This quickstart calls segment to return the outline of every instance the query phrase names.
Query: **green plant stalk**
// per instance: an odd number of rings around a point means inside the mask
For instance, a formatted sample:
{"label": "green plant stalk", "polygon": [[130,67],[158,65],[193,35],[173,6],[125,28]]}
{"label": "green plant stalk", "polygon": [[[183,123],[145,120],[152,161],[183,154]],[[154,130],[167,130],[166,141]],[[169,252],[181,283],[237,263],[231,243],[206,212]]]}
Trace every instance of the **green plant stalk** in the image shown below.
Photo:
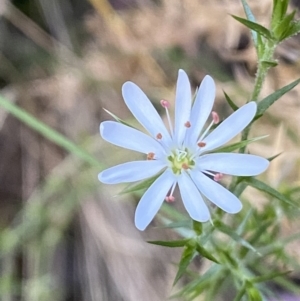
{"label": "green plant stalk", "polygon": [[[273,61],[273,58],[274,54],[277,44],[275,41],[268,41],[265,47],[265,50],[262,56],[263,57],[258,59],[258,66],[255,81],[253,92],[250,99],[253,101],[257,102],[260,93],[265,79],[268,72],[271,67],[263,62]],[[247,140],[248,138],[252,123],[249,126],[245,128],[242,132],[241,141]],[[229,186],[229,190],[233,192],[238,184],[237,177],[233,177],[231,182]],[[240,148],[239,153],[245,153],[246,149],[246,146],[244,146]]]}
{"label": "green plant stalk", "polygon": [[75,155],[84,161],[92,166],[98,166],[101,168],[103,168],[102,164],[93,156],[82,148],[71,141],[66,137],[53,129],[49,126],[39,120],[21,108],[11,102],[0,95],[0,105],[8,112],[32,129],[69,152]]}
{"label": "green plant stalk", "polygon": [[[265,62],[272,61],[277,44],[275,41],[268,41],[264,52],[262,58],[259,58],[257,71],[255,80],[254,89],[250,99],[253,101],[257,102],[260,93],[265,79],[268,72],[271,67],[266,64],[265,63]],[[248,139],[249,131],[250,133],[251,124],[243,130],[242,134],[241,141],[247,140]],[[245,153],[246,147],[247,146],[245,146],[240,149],[239,153]]]}
{"label": "green plant stalk", "polygon": [[258,64],[258,69],[256,75],[255,83],[253,92],[250,100],[257,101],[259,95],[261,91],[262,87],[264,81],[268,71],[271,67],[264,64],[264,62],[273,61],[273,58],[275,50],[278,44],[274,41],[269,41],[266,45],[265,51],[261,59],[259,59]]}

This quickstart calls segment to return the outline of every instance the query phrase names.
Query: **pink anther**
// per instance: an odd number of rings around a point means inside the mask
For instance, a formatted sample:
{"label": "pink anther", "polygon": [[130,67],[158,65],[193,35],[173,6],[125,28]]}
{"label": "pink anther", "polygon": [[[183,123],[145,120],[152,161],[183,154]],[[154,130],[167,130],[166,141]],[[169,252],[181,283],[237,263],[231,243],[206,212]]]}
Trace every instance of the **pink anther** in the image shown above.
{"label": "pink anther", "polygon": [[182,167],[184,170],[188,170],[189,168],[188,164],[187,163],[183,163],[182,166]]}
{"label": "pink anther", "polygon": [[213,111],[212,111],[211,115],[212,113],[213,122],[216,124],[218,124],[220,120],[219,118],[219,114],[218,116],[217,112]]}
{"label": "pink anther", "polygon": [[200,147],[202,147],[206,146],[206,143],[202,141],[200,141],[197,145]]}
{"label": "pink anther", "polygon": [[161,100],[160,103],[162,106],[162,107],[167,108],[169,108],[170,104],[167,100]]}
{"label": "pink anther", "polygon": [[165,200],[166,202],[170,203],[175,201],[175,197],[172,195],[168,196],[166,196]]}
{"label": "pink anther", "polygon": [[220,181],[222,179],[223,175],[222,173],[217,173],[216,175],[215,173],[214,179],[216,182]]}
{"label": "pink anther", "polygon": [[191,126],[191,124],[188,120],[184,125],[186,128],[190,128]]}
{"label": "pink anther", "polygon": [[155,156],[155,153],[151,152],[150,151],[147,155],[147,160],[153,160]]}

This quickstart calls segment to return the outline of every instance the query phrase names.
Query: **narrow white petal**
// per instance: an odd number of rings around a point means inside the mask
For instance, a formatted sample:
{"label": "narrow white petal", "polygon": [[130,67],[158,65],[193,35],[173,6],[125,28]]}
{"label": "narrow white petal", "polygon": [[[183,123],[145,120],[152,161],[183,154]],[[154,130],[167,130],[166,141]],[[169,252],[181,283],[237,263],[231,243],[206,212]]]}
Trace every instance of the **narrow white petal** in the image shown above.
{"label": "narrow white petal", "polygon": [[193,169],[190,173],[193,180],[203,195],[213,203],[226,212],[233,214],[239,212],[242,208],[242,204],[238,198],[225,188],[202,173]]}
{"label": "narrow white petal", "polygon": [[179,70],[176,91],[175,117],[175,121],[174,138],[178,145],[181,144],[184,138],[187,127],[186,128],[185,123],[190,121],[190,114],[192,97],[191,92],[191,88],[189,80],[187,74],[183,70]]}
{"label": "narrow white petal", "polygon": [[214,102],[216,90],[214,81],[211,77],[207,75],[202,81],[195,100],[194,104],[192,108],[191,115],[190,119],[191,127],[187,129],[186,138],[186,144],[191,146],[196,145],[197,140],[212,110]]}
{"label": "narrow white petal", "polygon": [[154,217],[160,208],[170,188],[175,181],[175,177],[171,171],[167,169],[149,188],[145,193],[139,202],[135,212],[135,224],[138,229],[142,231],[147,227]]}
{"label": "narrow white petal", "polygon": [[206,143],[206,146],[202,148],[202,152],[214,149],[225,144],[233,138],[245,128],[252,120],[256,114],[257,106],[255,102],[250,102],[243,106],[231,115],[226,119],[202,141]]}
{"label": "narrow white petal", "polygon": [[159,143],[149,136],[135,129],[120,123],[112,121],[105,121],[100,124],[100,133],[103,139],[115,145],[128,149],[147,154],[151,152],[155,153],[157,156],[161,157],[164,152],[163,148]]}
{"label": "narrow white petal", "polygon": [[156,135],[160,133],[162,136],[162,143],[168,146],[171,144],[171,137],[158,113],[148,98],[142,90],[135,84],[131,82],[125,82],[122,88],[122,92],[124,100],[127,106],[134,116],[145,129],[150,133],[152,137],[156,137]]}
{"label": "narrow white petal", "polygon": [[209,220],[210,218],[210,214],[208,209],[196,186],[195,185],[192,180],[186,172],[182,172],[178,179],[178,184],[183,202],[185,207],[191,218],[197,221],[201,222],[205,222]]}
{"label": "narrow white petal", "polygon": [[204,155],[199,157],[197,161],[197,165],[202,171],[207,170],[228,174],[236,176],[254,176],[259,174],[263,172],[267,169],[269,165],[269,161],[266,159],[258,156],[246,154],[230,153],[216,153]]}
{"label": "narrow white petal", "polygon": [[159,160],[151,160],[147,161],[137,161],[124,163],[107,169],[101,172],[98,176],[99,181],[107,184],[126,183],[133,182],[145,179],[153,176],[163,169],[166,166],[164,162]]}

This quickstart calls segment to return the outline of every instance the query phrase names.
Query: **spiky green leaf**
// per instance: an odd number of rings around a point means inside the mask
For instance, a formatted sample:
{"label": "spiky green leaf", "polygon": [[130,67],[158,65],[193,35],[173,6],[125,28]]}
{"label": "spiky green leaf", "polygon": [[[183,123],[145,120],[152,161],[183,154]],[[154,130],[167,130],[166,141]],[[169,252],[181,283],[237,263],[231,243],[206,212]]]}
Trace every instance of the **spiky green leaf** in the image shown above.
{"label": "spiky green leaf", "polygon": [[284,38],[285,39],[297,34],[300,32],[300,21],[294,21],[290,26],[286,32]]}
{"label": "spiky green leaf", "polygon": [[298,79],[293,82],[276,91],[259,102],[256,115],[255,120],[262,116],[266,110],[282,96],[289,91],[299,84],[300,80],[300,79]]}
{"label": "spiky green leaf", "polygon": [[67,137],[56,131],[49,126],[21,108],[2,96],[0,94],[0,106],[5,110],[11,114],[23,123],[32,129],[57,145],[61,147],[70,153],[76,156],[92,166],[97,166],[101,169],[103,169],[103,165],[100,161],[87,151],[83,148],[70,140]]}
{"label": "spiky green leaf", "polygon": [[232,100],[225,91],[223,91],[225,98],[228,103],[233,110],[235,111],[239,108]]}
{"label": "spiky green leaf", "polygon": [[259,180],[252,177],[247,177],[242,181],[244,181],[251,186],[270,195],[270,196],[274,197],[287,204],[296,208],[298,208],[294,203],[279,192],[270,186],[263,182]]}
{"label": "spiky green leaf", "polygon": [[282,20],[287,11],[288,3],[290,1],[286,0],[273,0],[273,6],[271,22],[271,29],[273,30]]}
{"label": "spiky green leaf", "polygon": [[213,152],[232,152],[243,147],[248,145],[249,144],[254,142],[265,138],[269,136],[267,135],[263,136],[262,136],[249,139],[234,143],[217,149]]}
{"label": "spiky green leaf", "polygon": [[243,238],[236,233],[235,231],[219,220],[215,221],[214,222],[214,226],[221,232],[227,235],[233,239],[235,241],[239,243],[243,246],[259,255],[259,252],[248,242]]}
{"label": "spiky green leaf", "polygon": [[186,228],[190,229],[191,227],[191,221],[189,220],[182,220],[184,221],[180,221],[172,222],[166,225],[161,226],[157,226],[157,228],[168,228],[172,229],[179,228]]}
{"label": "spiky green leaf", "polygon": [[174,280],[173,285],[174,286],[183,275],[186,271],[189,265],[193,259],[196,254],[196,245],[193,243],[189,243],[191,244],[186,244],[179,263],[179,268]]}
{"label": "spiky green leaf", "polygon": [[132,127],[132,126],[123,120],[121,119],[117,116],[108,110],[104,108],[102,109],[106,112],[118,122],[130,127]]}
{"label": "spiky green leaf", "polygon": [[268,158],[267,159],[271,162],[272,161],[282,154],[282,153],[283,152],[279,153]]}
{"label": "spiky green leaf", "polygon": [[271,280],[278,277],[285,276],[290,273],[292,272],[290,271],[277,271],[275,272],[267,273],[267,274],[260,276],[255,277],[250,280],[254,283],[256,283],[263,282]]}
{"label": "spiky green leaf", "polygon": [[[247,0],[242,0],[242,4],[246,15],[248,20],[253,22],[256,23],[256,20],[254,15],[251,10],[251,9],[246,1]],[[253,30],[251,30],[251,33],[254,44],[257,49],[257,32]]]}
{"label": "spiky green leaf", "polygon": [[141,181],[137,183],[131,184],[125,187],[122,191],[118,193],[118,195],[127,194],[125,193],[130,193],[145,189],[149,188],[152,184],[159,176],[160,174],[147,179]]}
{"label": "spiky green leaf", "polygon": [[185,239],[181,240],[167,241],[147,241],[148,243],[161,246],[175,248],[179,247],[183,247],[188,243],[189,239]]}
{"label": "spiky green leaf", "polygon": [[232,17],[250,29],[255,31],[256,32],[260,34],[269,40],[272,40],[273,38],[271,32],[265,27],[259,24],[237,16],[232,15]]}
{"label": "spiky green leaf", "polygon": [[241,301],[246,292],[246,291],[245,287],[242,287],[238,292],[233,301]]}
{"label": "spiky green leaf", "polygon": [[193,228],[193,229],[196,233],[197,235],[201,235],[202,233],[202,227],[203,229],[202,224],[203,223],[193,220],[192,224]]}
{"label": "spiky green leaf", "polygon": [[263,297],[262,297],[261,293],[256,287],[252,286],[253,287],[246,288],[246,290],[248,297],[248,301],[263,301]]}
{"label": "spiky green leaf", "polygon": [[293,20],[295,15],[295,11],[293,11],[293,12],[285,16],[282,20],[274,30],[273,32],[275,37],[280,41],[284,40],[287,36],[288,37],[289,30],[292,26],[293,24]]}
{"label": "spiky green leaf", "polygon": [[219,263],[217,259],[207,250],[198,243],[197,242],[196,248],[197,252],[202,256],[216,263]]}
{"label": "spiky green leaf", "polygon": [[188,301],[189,300],[193,300],[196,297],[200,295],[206,288],[207,290],[207,286],[211,281],[216,279],[216,277],[219,273],[222,268],[222,266],[217,264],[212,264],[208,270],[202,275],[199,276],[194,280],[190,282],[181,290],[175,294],[170,297],[172,299],[180,297],[186,297]]}

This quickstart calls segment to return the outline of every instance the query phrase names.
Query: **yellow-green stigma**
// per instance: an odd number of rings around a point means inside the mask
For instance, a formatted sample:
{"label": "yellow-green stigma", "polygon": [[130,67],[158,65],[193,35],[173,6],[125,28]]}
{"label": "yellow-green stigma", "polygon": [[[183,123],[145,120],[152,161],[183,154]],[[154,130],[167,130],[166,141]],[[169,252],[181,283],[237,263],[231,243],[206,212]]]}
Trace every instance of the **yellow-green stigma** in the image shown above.
{"label": "yellow-green stigma", "polygon": [[185,170],[193,168],[195,166],[195,162],[191,159],[191,155],[189,153],[187,149],[183,150],[178,150],[178,148],[175,152],[171,152],[173,153],[169,156],[168,157],[168,161],[169,159],[170,163],[173,173],[179,175],[183,169]]}

